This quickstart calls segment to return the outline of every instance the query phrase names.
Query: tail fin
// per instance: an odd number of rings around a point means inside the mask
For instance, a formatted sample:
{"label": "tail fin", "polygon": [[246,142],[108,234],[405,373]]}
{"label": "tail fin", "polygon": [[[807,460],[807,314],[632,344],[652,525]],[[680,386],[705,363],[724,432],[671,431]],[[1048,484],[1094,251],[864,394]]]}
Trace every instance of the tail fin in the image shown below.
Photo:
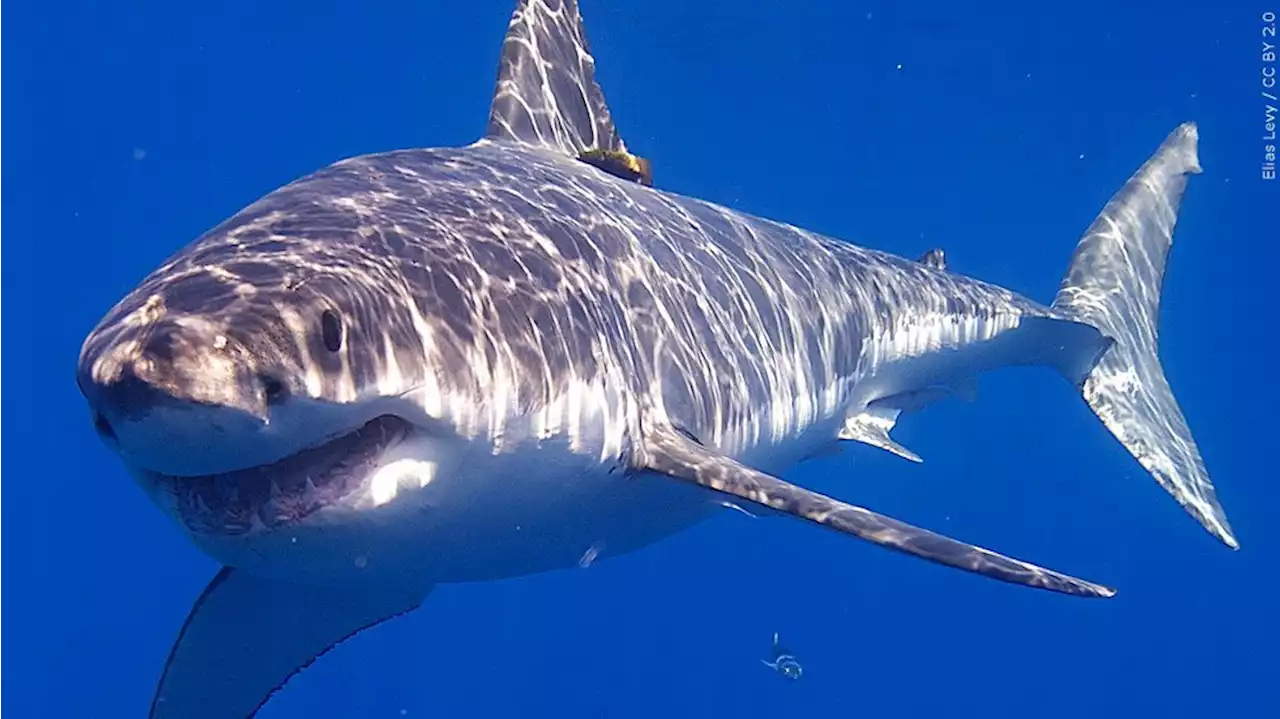
{"label": "tail fin", "polygon": [[1081,239],[1052,307],[1069,318],[1094,326],[1114,342],[1084,376],[1071,377],[1096,415],[1164,489],[1215,536],[1232,548],[1238,547],[1195,442],[1163,372],[1158,355],[1158,317],[1161,289],[1179,207],[1190,175],[1201,173],[1197,152],[1198,132],[1193,122],[1178,127],[1109,202]]}

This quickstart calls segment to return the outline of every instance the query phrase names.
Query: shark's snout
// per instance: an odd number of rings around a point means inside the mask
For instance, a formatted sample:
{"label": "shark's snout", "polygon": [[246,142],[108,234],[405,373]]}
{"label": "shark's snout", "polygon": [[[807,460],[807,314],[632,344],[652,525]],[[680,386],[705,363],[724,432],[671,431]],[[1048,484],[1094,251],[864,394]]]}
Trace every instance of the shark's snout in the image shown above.
{"label": "shark's snout", "polygon": [[280,372],[262,366],[247,350],[248,344],[224,333],[210,332],[173,322],[165,322],[139,332],[117,331],[112,338],[103,337],[87,344],[78,371],[79,386],[94,413],[110,424],[141,421],[159,409],[188,405],[234,408],[250,414],[265,415],[271,406],[284,401],[289,395],[288,384]]}
{"label": "shark's snout", "polygon": [[166,399],[166,395],[151,384],[140,377],[132,367],[122,369],[116,379],[100,382],[90,379],[81,383],[81,389],[97,418],[95,421],[109,425],[113,421],[141,419],[151,412],[154,407],[160,404]]}
{"label": "shark's snout", "polygon": [[161,319],[145,324],[127,321],[102,325],[86,342],[77,371],[78,386],[87,402],[95,431],[112,448],[139,467],[178,475],[220,468],[228,464],[227,447],[231,438],[242,445],[246,460],[255,456],[253,445],[271,422],[273,413],[294,393],[288,375],[262,360],[261,354],[252,352],[252,338],[181,319]]}

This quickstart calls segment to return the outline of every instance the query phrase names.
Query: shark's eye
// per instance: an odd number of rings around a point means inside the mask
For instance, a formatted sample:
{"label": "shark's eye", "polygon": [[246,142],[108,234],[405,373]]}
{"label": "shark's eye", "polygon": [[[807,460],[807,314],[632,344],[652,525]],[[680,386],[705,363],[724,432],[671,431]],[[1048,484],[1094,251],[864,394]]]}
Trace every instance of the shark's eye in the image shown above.
{"label": "shark's eye", "polygon": [[337,314],[331,310],[324,310],[321,315],[321,329],[322,339],[325,346],[330,352],[336,353],[342,348],[342,327],[341,322]]}

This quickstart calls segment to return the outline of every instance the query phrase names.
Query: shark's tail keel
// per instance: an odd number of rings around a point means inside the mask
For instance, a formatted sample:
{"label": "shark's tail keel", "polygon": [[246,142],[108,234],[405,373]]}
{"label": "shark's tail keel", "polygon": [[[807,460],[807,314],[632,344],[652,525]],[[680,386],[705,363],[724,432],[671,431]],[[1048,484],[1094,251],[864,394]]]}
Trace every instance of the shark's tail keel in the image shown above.
{"label": "shark's tail keel", "polygon": [[1196,125],[1187,122],[1176,129],[1109,202],[1080,241],[1052,307],[1070,318],[1097,328],[1113,342],[1091,366],[1065,372],[1097,416],[1149,473],[1206,529],[1233,549],[1238,547],[1195,442],[1165,376],[1158,355],[1158,317],[1162,283],[1180,205],[1190,175],[1199,173]]}

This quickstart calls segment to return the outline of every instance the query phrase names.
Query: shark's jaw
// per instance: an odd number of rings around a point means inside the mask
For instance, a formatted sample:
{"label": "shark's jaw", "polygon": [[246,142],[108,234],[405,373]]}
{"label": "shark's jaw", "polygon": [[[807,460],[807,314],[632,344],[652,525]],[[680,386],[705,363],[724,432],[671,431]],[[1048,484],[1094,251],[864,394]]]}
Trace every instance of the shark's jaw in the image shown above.
{"label": "shark's jaw", "polygon": [[196,476],[167,475],[147,470],[137,470],[138,475],[162,497],[186,529],[194,534],[235,537],[296,526],[324,508],[351,503],[352,497],[367,491],[369,482],[387,451],[403,441],[414,431],[413,425],[393,415],[380,415],[354,430],[314,447],[302,450],[272,463],[229,472]]}

